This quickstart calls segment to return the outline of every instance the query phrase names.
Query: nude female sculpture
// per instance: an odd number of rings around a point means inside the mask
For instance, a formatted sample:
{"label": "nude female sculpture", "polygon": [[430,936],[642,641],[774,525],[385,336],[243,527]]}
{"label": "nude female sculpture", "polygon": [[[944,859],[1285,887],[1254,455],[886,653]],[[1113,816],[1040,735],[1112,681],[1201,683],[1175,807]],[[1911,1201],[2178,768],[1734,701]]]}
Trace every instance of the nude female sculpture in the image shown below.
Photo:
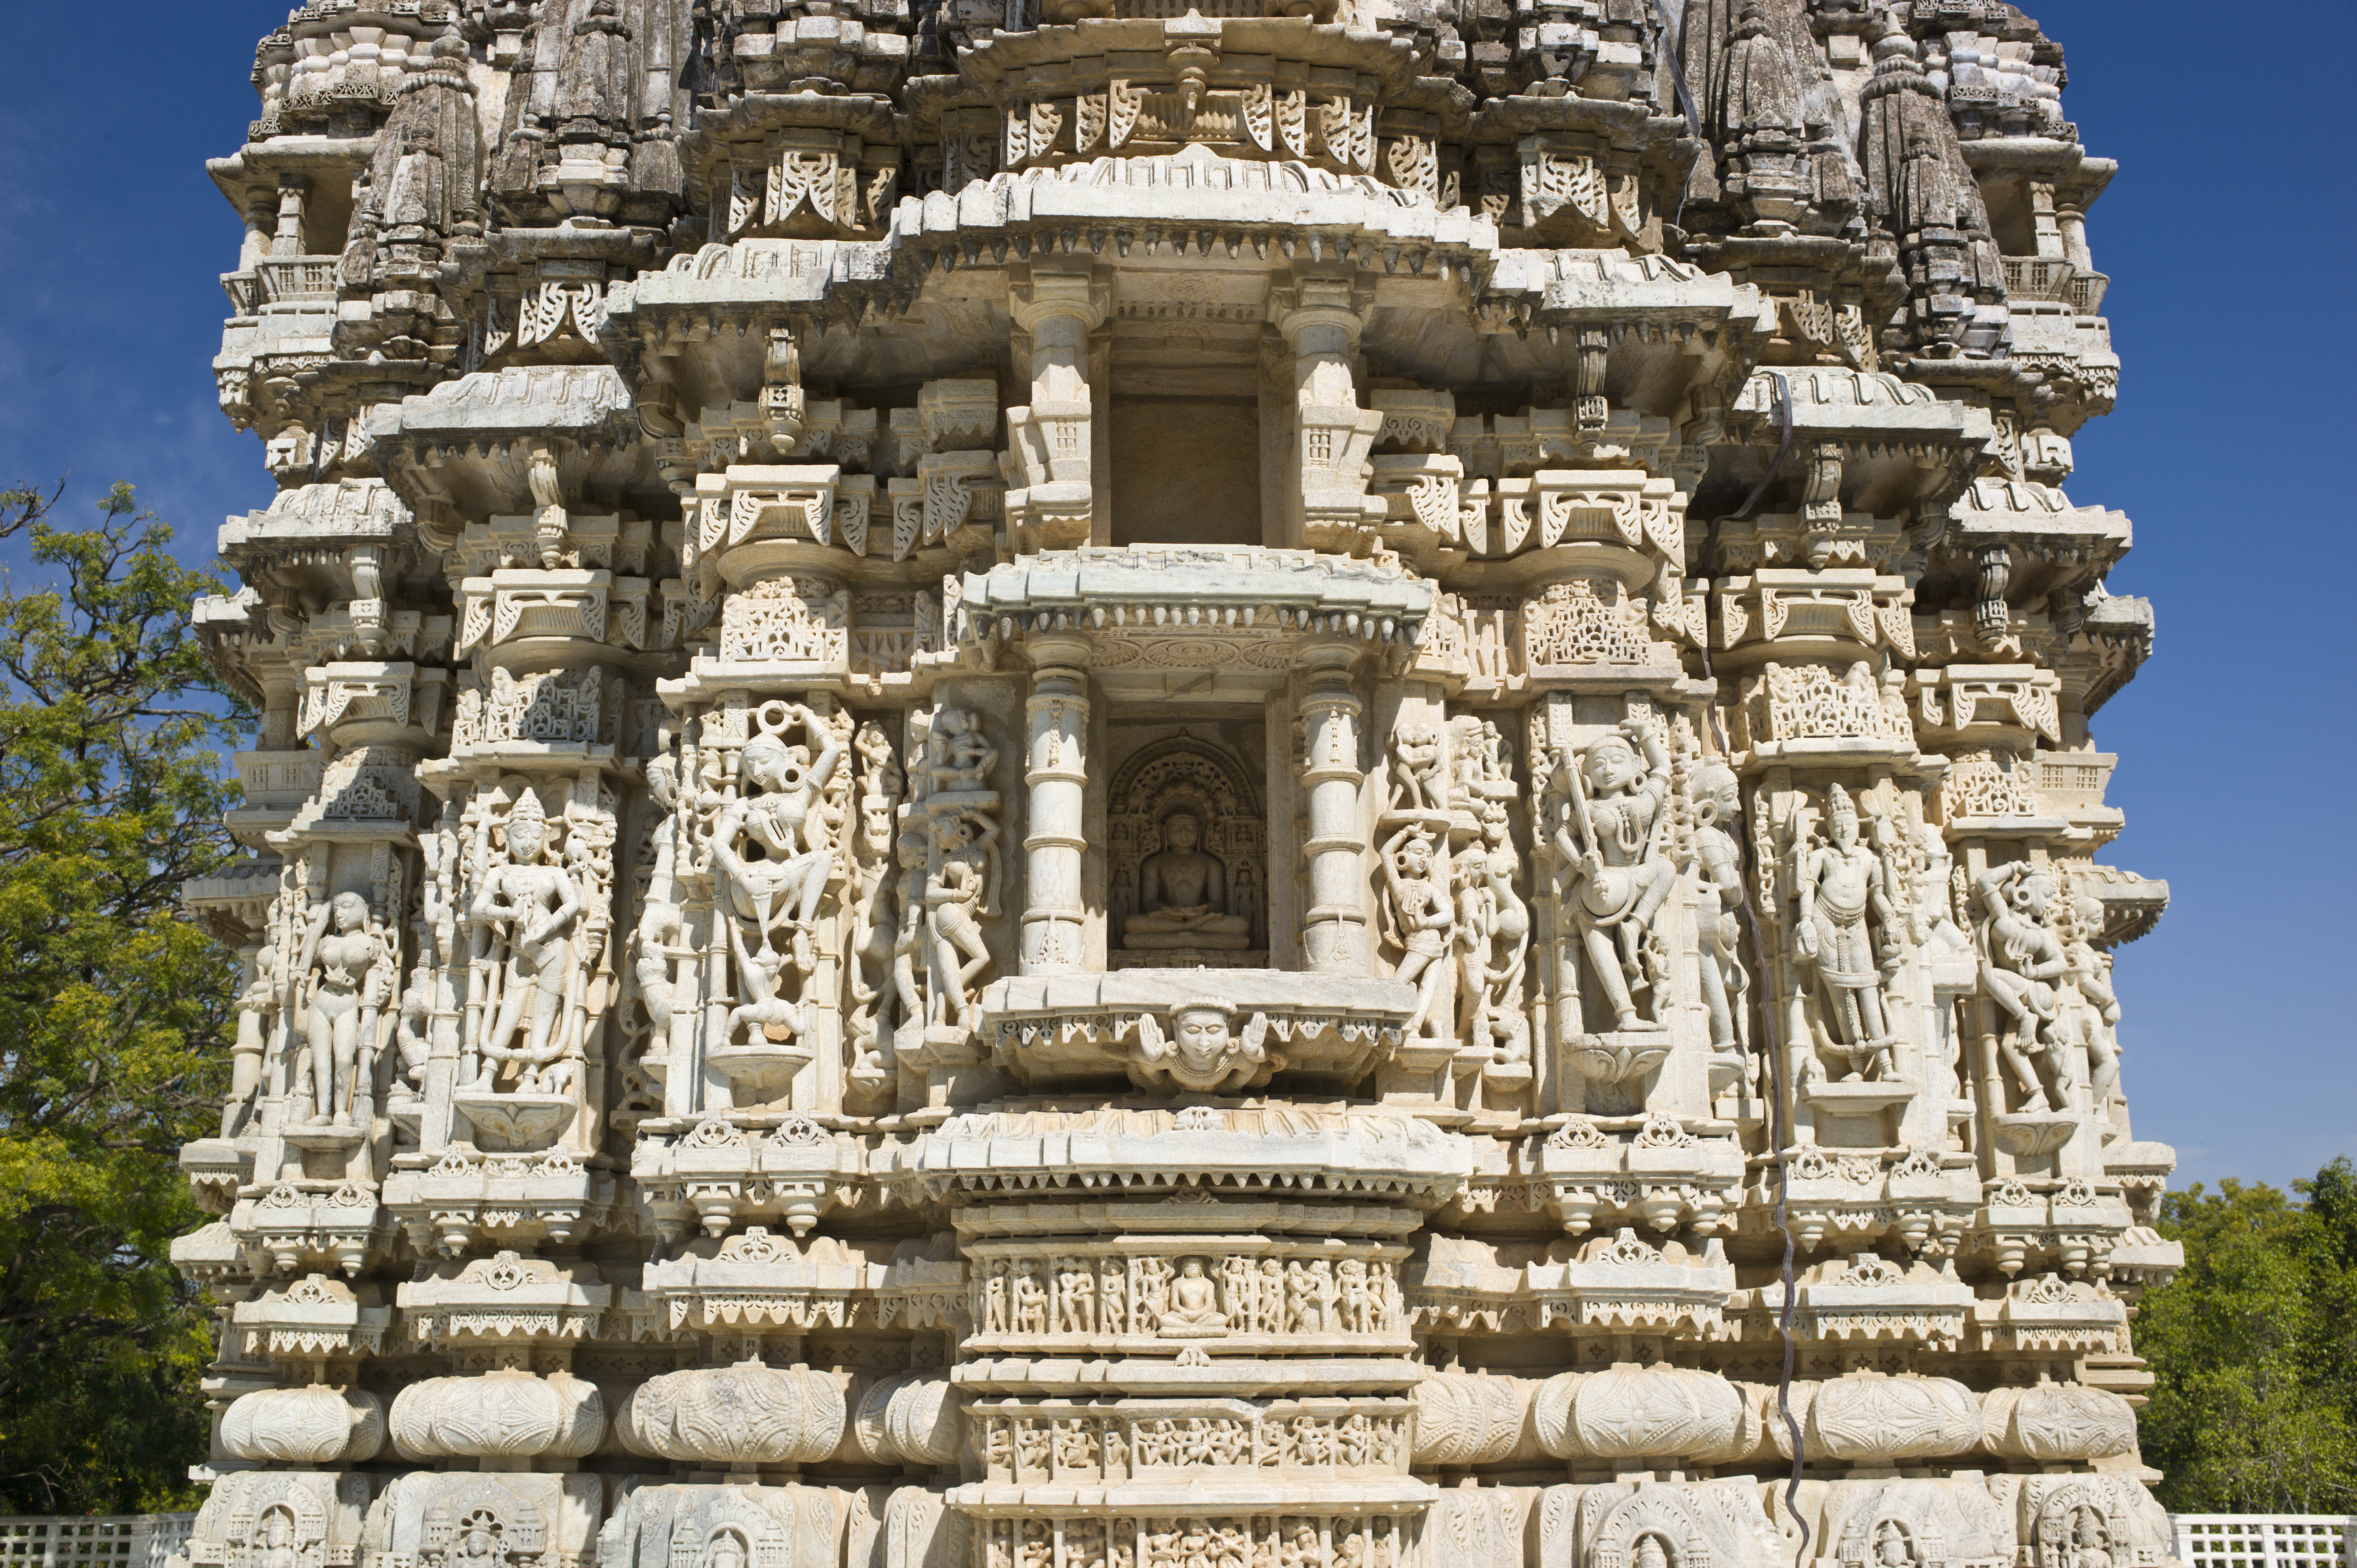
{"label": "nude female sculpture", "polygon": [[392,961],[382,934],[370,929],[369,906],[359,893],[348,890],[315,908],[298,965],[308,992],[302,1015],[307,1051],[297,1076],[309,1086],[314,1106],[309,1126],[365,1124],[372,1111],[372,1084],[378,1018],[390,987]]}

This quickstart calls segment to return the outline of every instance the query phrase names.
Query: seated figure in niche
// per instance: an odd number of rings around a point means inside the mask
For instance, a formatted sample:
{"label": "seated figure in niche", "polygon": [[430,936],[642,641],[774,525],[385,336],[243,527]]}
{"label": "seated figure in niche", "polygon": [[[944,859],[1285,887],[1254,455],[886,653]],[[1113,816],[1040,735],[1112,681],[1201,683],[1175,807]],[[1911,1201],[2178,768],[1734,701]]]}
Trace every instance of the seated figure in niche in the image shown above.
{"label": "seated figure in niche", "polygon": [[1145,859],[1139,868],[1139,912],[1124,920],[1124,946],[1133,949],[1192,948],[1239,951],[1251,945],[1250,922],[1246,918],[1227,912],[1228,881],[1226,869],[1220,858],[1200,849],[1204,822],[1192,809],[1182,807],[1171,812],[1160,824],[1164,847]]}
{"label": "seated figure in niche", "polygon": [[1206,1337],[1223,1333],[1228,1326],[1227,1316],[1219,1310],[1216,1285],[1206,1274],[1201,1258],[1191,1257],[1182,1260],[1178,1276],[1170,1283],[1168,1304],[1161,1316],[1159,1331],[1164,1337]]}

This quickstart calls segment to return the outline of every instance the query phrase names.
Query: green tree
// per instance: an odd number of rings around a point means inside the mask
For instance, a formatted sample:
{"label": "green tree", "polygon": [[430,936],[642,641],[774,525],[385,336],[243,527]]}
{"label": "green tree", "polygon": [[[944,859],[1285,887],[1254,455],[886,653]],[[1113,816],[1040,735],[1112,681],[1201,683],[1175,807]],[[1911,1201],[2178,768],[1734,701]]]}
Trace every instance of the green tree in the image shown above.
{"label": "green tree", "polygon": [[0,490],[0,539],[22,541],[31,571],[0,579],[0,1511],[124,1511],[187,1504],[194,1495],[185,1471],[206,1452],[199,1376],[210,1355],[209,1306],[168,1265],[170,1240],[201,1221],[175,1164],[178,1145],[215,1129],[235,957],[180,911],[179,883],[218,868],[234,851],[220,823],[236,797],[213,748],[234,736],[242,707],[211,675],[188,624],[191,599],[220,585],[172,558],[169,530],[117,485],[88,527],[61,526],[50,514],[58,491]]}
{"label": "green tree", "polygon": [[2357,1501],[2357,1355],[2352,1355],[2351,1289],[2357,1281],[2357,1174],[2344,1156],[2294,1187],[2308,1202],[2267,1186],[2224,1180],[2214,1194],[2199,1185],[2164,1198],[2161,1230],[2185,1246],[2187,1266],[2169,1285],[2146,1294],[2136,1326],[2136,1346],[2157,1380],[2141,1420],[2143,1455],[2167,1475],[2157,1492],[2168,1509],[2190,1512],[2344,1512]]}

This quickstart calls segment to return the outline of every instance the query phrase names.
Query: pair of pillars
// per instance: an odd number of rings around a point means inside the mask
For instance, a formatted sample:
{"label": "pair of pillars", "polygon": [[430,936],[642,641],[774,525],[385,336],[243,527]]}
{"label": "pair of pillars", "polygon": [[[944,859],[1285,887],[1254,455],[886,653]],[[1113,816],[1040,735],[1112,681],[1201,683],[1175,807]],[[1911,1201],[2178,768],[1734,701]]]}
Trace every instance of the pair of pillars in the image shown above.
{"label": "pair of pillars", "polygon": [[[1035,636],[1027,646],[1034,668],[1027,706],[1026,784],[1028,789],[1027,899],[1022,918],[1021,962],[1025,973],[1074,972],[1088,966],[1083,870],[1089,719],[1086,636],[1074,633]],[[1366,843],[1360,806],[1363,779],[1360,727],[1364,705],[1351,683],[1359,645],[1340,639],[1314,641],[1301,651],[1307,690],[1301,703],[1308,738],[1301,782],[1307,793],[1308,826],[1302,847],[1308,871],[1309,906],[1303,918],[1304,953],[1310,972],[1364,976],[1369,961],[1362,864]]]}

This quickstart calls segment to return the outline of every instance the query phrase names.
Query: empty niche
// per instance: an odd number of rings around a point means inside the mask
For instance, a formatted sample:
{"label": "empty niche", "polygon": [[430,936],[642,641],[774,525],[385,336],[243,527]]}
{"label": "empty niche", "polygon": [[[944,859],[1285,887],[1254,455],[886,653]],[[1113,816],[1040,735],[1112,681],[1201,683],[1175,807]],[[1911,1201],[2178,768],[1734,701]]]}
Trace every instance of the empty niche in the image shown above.
{"label": "empty niche", "polygon": [[1115,396],[1112,401],[1112,542],[1247,544],[1263,543],[1261,517],[1260,415],[1256,399]]}

